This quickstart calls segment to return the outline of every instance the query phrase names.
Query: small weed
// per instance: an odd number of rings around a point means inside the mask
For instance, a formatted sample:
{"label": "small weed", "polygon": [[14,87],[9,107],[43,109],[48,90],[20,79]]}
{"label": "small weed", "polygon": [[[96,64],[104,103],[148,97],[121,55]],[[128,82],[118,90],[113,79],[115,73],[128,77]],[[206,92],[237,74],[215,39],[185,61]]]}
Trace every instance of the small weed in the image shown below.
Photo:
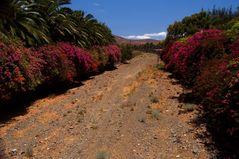
{"label": "small weed", "polygon": [[155,97],[153,92],[152,91],[149,95],[150,101],[153,103],[158,103],[159,101],[159,99],[156,95]]}
{"label": "small weed", "polygon": [[159,102],[159,98],[155,96],[150,96],[150,101],[153,103],[158,103]]}
{"label": "small weed", "polygon": [[78,111],[77,119],[78,117],[77,122],[80,123],[83,121],[86,111],[86,110],[84,107],[83,109]]}
{"label": "small weed", "polygon": [[33,149],[32,145],[27,145],[25,151],[25,156],[29,158],[33,157]]}
{"label": "small weed", "polygon": [[158,110],[152,110],[152,114],[151,112],[153,118],[158,120],[160,116],[160,111]]}
{"label": "small weed", "polygon": [[185,113],[194,111],[195,107],[193,104],[183,104],[185,105],[181,105],[181,109],[183,109],[178,113],[182,114],[180,113]]}
{"label": "small weed", "polygon": [[97,151],[96,158],[97,159],[109,159],[109,154],[107,152],[103,151],[99,151],[98,153]]}
{"label": "small weed", "polygon": [[165,69],[165,67],[164,63],[160,63],[160,64],[155,65],[155,68],[159,69],[157,70],[161,70]]}
{"label": "small weed", "polygon": [[145,117],[140,117],[138,120],[139,122],[144,123],[145,123]]}

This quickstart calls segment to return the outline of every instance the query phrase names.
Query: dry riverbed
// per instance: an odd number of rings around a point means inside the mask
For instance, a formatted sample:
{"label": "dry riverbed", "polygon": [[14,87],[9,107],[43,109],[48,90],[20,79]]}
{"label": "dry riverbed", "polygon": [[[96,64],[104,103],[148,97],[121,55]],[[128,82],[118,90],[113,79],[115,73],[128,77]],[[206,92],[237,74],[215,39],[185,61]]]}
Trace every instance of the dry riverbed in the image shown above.
{"label": "dry riverbed", "polygon": [[[210,157],[200,139],[196,137],[196,133],[203,131],[203,128],[197,128],[191,122],[196,115],[197,110],[192,109],[194,105],[188,105],[178,102],[177,98],[183,92],[183,88],[168,77],[169,73],[159,70],[155,67],[157,60],[157,56],[152,54],[144,54],[138,56],[131,60],[129,64],[120,65],[115,71],[108,71],[89,80],[83,82],[83,86],[69,90],[65,93],[57,96],[52,95],[47,98],[35,101],[28,109],[26,114],[16,117],[10,121],[0,125],[0,137],[1,149],[3,154],[2,158],[6,158],[65,159],[102,159],[106,158],[117,159],[171,159],[175,158],[188,159],[205,159]],[[188,113],[181,113],[186,109],[190,109]]]}

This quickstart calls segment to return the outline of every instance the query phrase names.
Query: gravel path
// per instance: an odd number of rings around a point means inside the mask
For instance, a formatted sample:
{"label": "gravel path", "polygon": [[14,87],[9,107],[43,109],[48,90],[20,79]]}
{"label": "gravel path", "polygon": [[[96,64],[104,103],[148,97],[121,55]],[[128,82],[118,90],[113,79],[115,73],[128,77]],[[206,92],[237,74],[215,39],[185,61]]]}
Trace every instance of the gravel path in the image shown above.
{"label": "gravel path", "polygon": [[[197,110],[191,111],[192,105],[185,105],[178,102],[177,97],[184,91],[180,85],[173,84],[173,80],[168,77],[168,73],[159,70],[154,67],[157,61],[157,56],[152,54],[144,54],[138,56],[130,61],[130,64],[120,65],[115,71],[109,71],[85,81],[83,86],[69,90],[64,94],[56,96],[52,95],[47,98],[36,101],[28,108],[27,115],[19,116],[8,122],[0,125],[0,143],[2,147],[0,151],[5,154],[4,158],[66,159],[105,159],[109,158],[114,159],[171,159],[175,158],[190,159],[198,158],[201,159],[211,157],[200,140],[196,136],[199,130],[193,126],[190,122],[196,116]],[[182,109],[178,107],[190,108],[191,113],[181,113]]]}

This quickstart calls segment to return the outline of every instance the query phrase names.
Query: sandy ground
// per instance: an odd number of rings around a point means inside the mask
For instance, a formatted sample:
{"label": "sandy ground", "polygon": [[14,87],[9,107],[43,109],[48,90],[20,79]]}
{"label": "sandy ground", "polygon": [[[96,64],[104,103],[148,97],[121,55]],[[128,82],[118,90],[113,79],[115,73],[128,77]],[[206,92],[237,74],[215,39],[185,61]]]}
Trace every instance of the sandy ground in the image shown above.
{"label": "sandy ground", "polygon": [[129,64],[120,65],[115,71],[108,71],[89,80],[83,82],[83,86],[69,90],[65,93],[57,96],[52,95],[47,98],[35,101],[28,109],[26,114],[19,116],[8,122],[0,125],[0,138],[1,150],[4,155],[2,158],[8,158],[63,159],[158,159],[171,159],[175,158],[188,159],[202,159],[210,158],[210,154],[206,150],[200,139],[196,137],[196,133],[200,132],[199,128],[194,127],[191,122],[196,115],[197,109],[187,113],[181,113],[183,107],[187,108],[192,107],[178,102],[177,98],[183,92],[183,88],[179,85],[175,84],[175,80],[168,78],[169,74],[154,67],[157,61],[157,56],[152,54],[143,54],[132,59]]}

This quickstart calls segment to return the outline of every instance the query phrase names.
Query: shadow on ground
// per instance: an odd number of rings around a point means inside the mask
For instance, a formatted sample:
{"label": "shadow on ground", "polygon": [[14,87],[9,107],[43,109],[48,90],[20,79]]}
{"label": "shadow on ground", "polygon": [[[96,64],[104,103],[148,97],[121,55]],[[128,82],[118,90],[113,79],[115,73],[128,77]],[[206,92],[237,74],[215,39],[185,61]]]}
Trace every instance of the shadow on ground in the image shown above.
{"label": "shadow on ground", "polygon": [[80,82],[79,82],[72,84],[64,83],[60,83],[53,86],[52,85],[50,86],[47,85],[41,86],[34,91],[32,92],[27,92],[20,95],[16,95],[11,99],[13,100],[2,102],[4,101],[0,101],[0,124],[3,124],[9,121],[13,118],[18,116],[23,115],[27,113],[27,109],[34,101],[45,98],[49,96],[54,96],[59,95],[64,93],[69,89],[76,87],[78,87],[84,85]]}
{"label": "shadow on ground", "polygon": [[197,134],[197,138],[200,138],[204,143],[209,152],[212,152],[212,154],[215,154],[215,158],[222,159],[238,159],[239,157],[239,133],[235,134],[231,137],[227,131],[229,127],[231,127],[230,123],[232,123],[225,117],[228,116],[224,113],[220,114],[212,113],[211,111],[207,110],[207,106],[201,104],[201,101],[197,100],[196,96],[191,92],[189,93],[181,94],[179,98],[178,99],[180,102],[185,103],[197,104],[199,112],[195,119],[191,122],[197,127],[201,127],[199,126],[205,125],[206,127],[206,132],[205,132],[201,134]]}

